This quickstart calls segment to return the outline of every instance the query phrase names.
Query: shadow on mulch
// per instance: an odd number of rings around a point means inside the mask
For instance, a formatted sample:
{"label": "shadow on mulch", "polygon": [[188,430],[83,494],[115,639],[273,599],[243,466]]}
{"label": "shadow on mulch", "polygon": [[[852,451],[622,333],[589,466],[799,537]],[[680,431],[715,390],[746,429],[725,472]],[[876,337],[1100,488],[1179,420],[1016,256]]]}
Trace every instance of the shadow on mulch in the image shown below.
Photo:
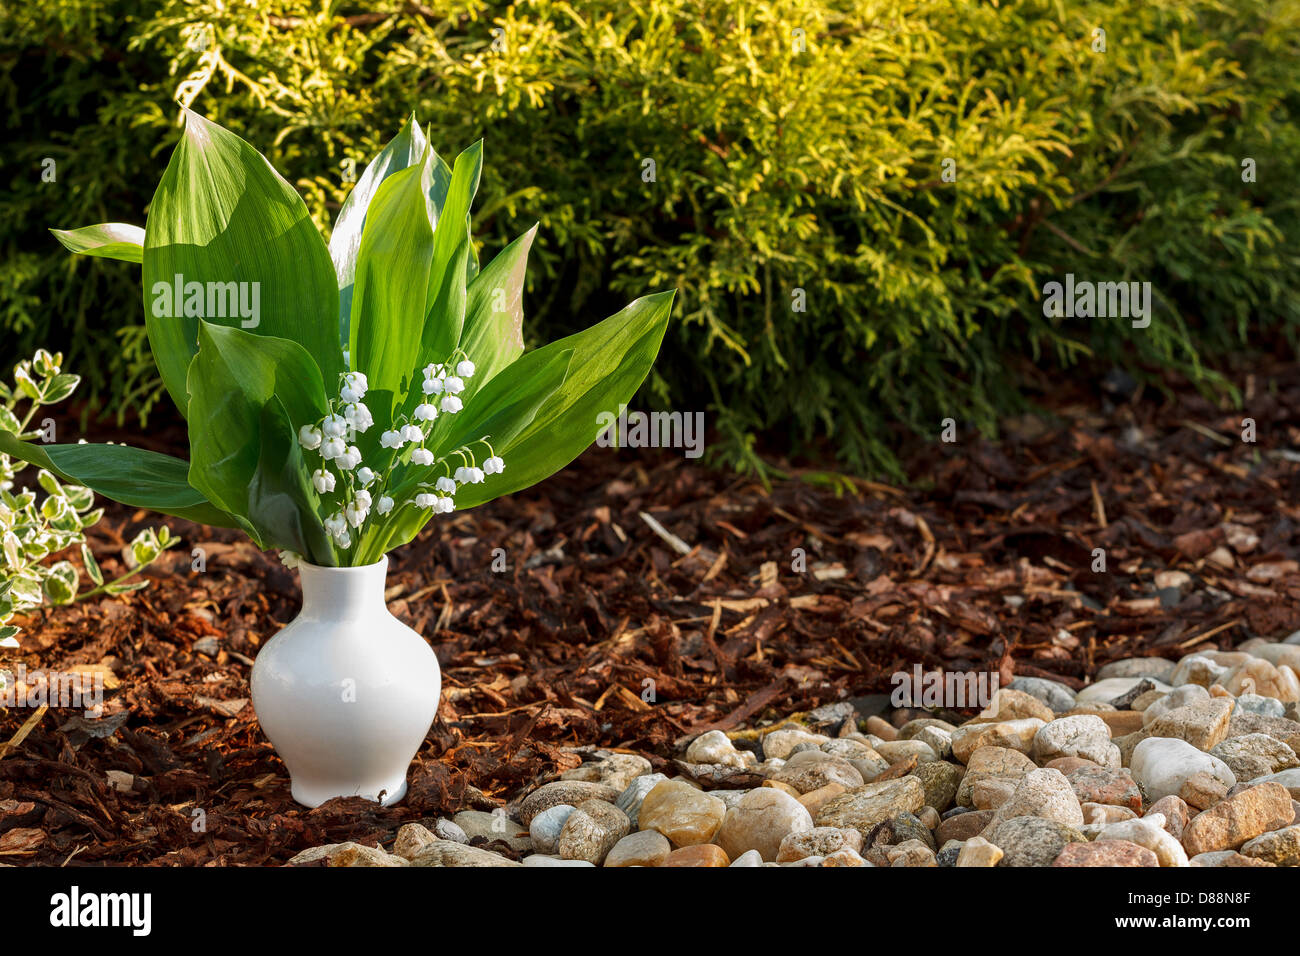
{"label": "shadow on mulch", "polygon": [[[86,722],[75,709],[51,709],[0,762],[0,861],[15,864],[249,865],[282,863],[301,849],[324,843],[389,841],[399,825],[467,808],[489,809],[582,762],[582,748],[607,747],[643,754],[662,769],[684,737],[709,728],[732,729],[857,695],[889,691],[891,675],[914,666],[1047,677],[1079,688],[1102,664],[1118,658],[1230,647],[1252,636],[1282,637],[1300,625],[1297,441],[1300,436],[1300,368],[1287,366],[1246,391],[1259,442],[1241,442],[1241,415],[1216,408],[1188,389],[1162,404],[1139,394],[1120,404],[1084,395],[1055,408],[1056,422],[1030,417],[1010,421],[998,444],[969,437],[917,451],[910,470],[928,485],[904,491],[861,482],[852,496],[797,479],[771,486],[704,469],[668,452],[593,450],[557,477],[518,496],[440,521],[392,558],[388,595],[392,611],[432,641],[445,674],[442,709],[413,767],[407,800],[388,810],[355,798],[308,811],[290,800],[286,770],[260,733],[249,699],[249,669],[257,652],[298,610],[295,576],[234,533],[168,520],[184,542],[150,570],[147,590],[41,612],[25,624],[21,650],[5,666],[103,675],[108,719]],[[112,507],[91,540],[107,574],[122,573],[122,545],[150,516]],[[29,722],[31,708],[0,714],[0,748]],[[1106,574],[1092,571],[1097,548],[1106,550]],[[206,571],[192,571],[193,548],[203,549]],[[506,571],[493,572],[494,549],[504,549]]]}

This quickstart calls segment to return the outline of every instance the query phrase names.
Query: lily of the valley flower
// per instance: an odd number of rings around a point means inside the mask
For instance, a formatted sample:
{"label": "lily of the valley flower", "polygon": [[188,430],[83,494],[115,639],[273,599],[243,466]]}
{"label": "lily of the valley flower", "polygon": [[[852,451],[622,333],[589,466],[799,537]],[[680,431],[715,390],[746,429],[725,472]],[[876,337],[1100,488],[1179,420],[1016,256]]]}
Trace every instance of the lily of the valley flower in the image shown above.
{"label": "lily of the valley flower", "polygon": [[425,448],[417,448],[412,452],[410,460],[412,464],[428,466],[434,463],[434,457],[432,452]]}
{"label": "lily of the valley flower", "polygon": [[343,438],[347,433],[349,424],[346,418],[337,414],[331,414],[324,419],[321,426],[323,432],[326,438]]}
{"label": "lily of the valley flower", "polygon": [[461,411],[463,406],[461,399],[453,395],[447,395],[440,401],[440,407],[443,412],[453,414]]}
{"label": "lily of the valley flower", "polygon": [[316,450],[321,446],[323,439],[322,431],[318,428],[312,425],[305,425],[299,430],[298,437],[300,445],[307,450]]}
{"label": "lily of the valley flower", "polygon": [[345,454],[347,450],[346,442],[341,438],[330,438],[324,441],[320,449],[321,457],[327,461],[336,459]]}
{"label": "lily of the valley flower", "polygon": [[413,417],[418,421],[433,421],[438,416],[438,410],[433,404],[423,403],[416,407],[413,413]]}
{"label": "lily of the valley flower", "polygon": [[377,514],[384,515],[390,512],[394,506],[394,499],[386,495],[380,497],[376,506]]}
{"label": "lily of the valley flower", "polygon": [[337,465],[342,469],[350,471],[356,468],[361,462],[361,454],[359,450],[356,446],[349,446],[344,454],[337,456]]}
{"label": "lily of the valley flower", "polygon": [[369,485],[375,481],[377,476],[373,470],[368,467],[363,467],[357,469],[355,474],[357,480],[363,488]]}
{"label": "lily of the valley flower", "polygon": [[488,475],[495,474],[501,474],[504,470],[504,460],[498,456],[492,456],[485,460],[483,464],[483,472]]}
{"label": "lily of the valley flower", "polygon": [[312,476],[312,482],[317,492],[321,494],[325,494],[333,491],[336,484],[335,476],[330,472],[324,469],[317,469]]}
{"label": "lily of the valley flower", "polygon": [[407,442],[400,430],[389,430],[382,433],[380,443],[382,447],[386,448],[399,449]]}
{"label": "lily of the valley flower", "polygon": [[449,494],[454,494],[457,489],[457,484],[455,480],[449,477],[444,476],[437,479],[435,486],[438,491]]}

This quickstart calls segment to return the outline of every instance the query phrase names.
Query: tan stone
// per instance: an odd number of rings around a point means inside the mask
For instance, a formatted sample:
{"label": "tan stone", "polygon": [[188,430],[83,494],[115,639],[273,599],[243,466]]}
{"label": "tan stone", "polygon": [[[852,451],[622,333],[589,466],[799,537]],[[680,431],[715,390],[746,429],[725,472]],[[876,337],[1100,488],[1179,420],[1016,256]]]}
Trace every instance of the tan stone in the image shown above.
{"label": "tan stone", "polygon": [[730,865],[730,860],[726,852],[719,846],[711,844],[700,844],[685,847],[675,850],[668,855],[660,865],[662,867],[726,867]]}
{"label": "tan stone", "polygon": [[1219,779],[1209,772],[1203,771],[1190,775],[1182,784],[1178,796],[1189,805],[1200,810],[1208,810],[1226,798],[1228,789]]}
{"label": "tan stone", "polygon": [[777,789],[787,793],[797,799],[802,795],[801,792],[789,784],[773,779],[764,780],[761,786]]}
{"label": "tan stone", "polygon": [[656,830],[679,847],[709,843],[718,831],[727,812],[726,804],[719,799],[676,780],[666,780],[659,783],[648,792],[639,810],[638,825],[641,830]]}
{"label": "tan stone", "polygon": [[965,842],[959,854],[955,866],[960,867],[995,867],[1004,855],[1003,850],[980,836],[974,836]]}
{"label": "tan stone", "polygon": [[880,717],[876,716],[867,717],[866,726],[866,731],[871,734],[885,741],[892,741],[898,739],[898,729]]}
{"label": "tan stone", "polygon": [[1190,855],[1219,850],[1237,849],[1250,840],[1267,832],[1289,826],[1295,818],[1289,792],[1278,783],[1268,782],[1250,788],[1222,801],[1192,818],[1183,831],[1182,842]]}
{"label": "tan stone", "polygon": [[1159,867],[1157,855],[1152,850],[1126,840],[1106,840],[1092,843],[1070,843],[1065,846],[1052,864],[1053,867]]}
{"label": "tan stone", "polygon": [[438,837],[420,823],[408,823],[400,827],[394,842],[392,853],[405,859],[409,860],[415,857],[420,851],[436,842]]}
{"label": "tan stone", "polygon": [[617,842],[605,858],[604,867],[615,868],[638,866],[654,867],[661,865],[672,851],[672,846],[667,838],[656,830],[643,830],[628,834]]}
{"label": "tan stone", "polygon": [[918,839],[913,839],[897,845],[884,847],[886,857],[891,867],[937,867],[937,863],[934,850]]}
{"label": "tan stone", "polygon": [[799,796],[798,801],[807,808],[810,814],[815,816],[822,806],[831,799],[847,791],[846,787],[837,783],[832,783],[818,789]]}
{"label": "tan stone", "polygon": [[872,865],[858,853],[850,848],[846,847],[827,855],[822,860],[821,867],[864,867]]}
{"label": "tan stone", "polygon": [[1181,738],[1204,752],[1208,751],[1224,739],[1228,734],[1233,705],[1231,701],[1213,698],[1170,710],[1153,721],[1144,729],[1148,736]]}
{"label": "tan stone", "polygon": [[1025,692],[1003,687],[997,691],[988,708],[966,724],[987,723],[995,723],[1025,718],[1036,718],[1049,723],[1055,716],[1051,708],[1037,698]]}

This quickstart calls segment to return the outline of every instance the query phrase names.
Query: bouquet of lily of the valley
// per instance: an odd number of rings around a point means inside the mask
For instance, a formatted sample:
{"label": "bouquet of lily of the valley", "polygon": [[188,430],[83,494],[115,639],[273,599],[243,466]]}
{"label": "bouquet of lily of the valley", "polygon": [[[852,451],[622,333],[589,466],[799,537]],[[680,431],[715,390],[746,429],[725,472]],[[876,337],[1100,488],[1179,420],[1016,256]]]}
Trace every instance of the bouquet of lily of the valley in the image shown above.
{"label": "bouquet of lily of the valley", "polygon": [[258,545],[321,566],[365,566],[414,537],[434,515],[470,507],[539,482],[572,460],[598,436],[598,417],[628,401],[649,371],[665,332],[673,293],[646,296],[585,331],[525,353],[521,331],[524,273],[535,226],[481,268],[470,231],[470,208],[482,170],[482,142],[464,150],[450,167],[432,148],[413,117],[369,165],[343,204],[327,248],[299,195],[252,146],[223,128],[187,110],[185,130],[152,201],[145,229],[114,223],[55,233],[69,250],[142,264],[146,331],[163,383],[188,423],[189,461],[117,444],[49,444],[26,442],[0,429],[0,450],[119,502],[211,525],[242,528]]}

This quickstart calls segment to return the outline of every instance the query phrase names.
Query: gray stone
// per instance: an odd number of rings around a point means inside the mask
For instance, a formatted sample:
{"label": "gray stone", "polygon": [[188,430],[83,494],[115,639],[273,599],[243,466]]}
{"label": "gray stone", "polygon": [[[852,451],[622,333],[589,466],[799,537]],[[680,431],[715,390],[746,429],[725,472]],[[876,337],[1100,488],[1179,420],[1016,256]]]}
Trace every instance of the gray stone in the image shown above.
{"label": "gray stone", "polygon": [[1075,707],[1075,692],[1067,686],[1058,682],[1036,677],[1016,677],[1007,687],[1027,693],[1042,701],[1056,713],[1062,713]]}
{"label": "gray stone", "polygon": [[1198,684],[1186,684],[1175,688],[1147,707],[1143,712],[1143,726],[1148,725],[1161,716],[1175,709],[1195,703],[1209,700],[1210,696],[1206,688]]}
{"label": "gray stone", "polygon": [[1241,694],[1236,699],[1236,704],[1238,708],[1244,711],[1270,717],[1281,718],[1286,716],[1286,705],[1281,701],[1272,697],[1267,697],[1255,694]]}
{"label": "gray stone", "polygon": [[565,823],[575,808],[567,804],[559,804],[537,814],[533,819],[528,829],[533,843],[533,848],[540,854],[554,855],[557,851],[559,838]]}
{"label": "gray stone", "polygon": [[1004,856],[998,865],[1005,867],[1036,866],[1051,866],[1066,844],[1074,842],[1086,842],[1086,837],[1077,829],[1042,817],[1024,816],[1006,820],[990,833],[985,834],[985,839],[1004,850]]}
{"label": "gray stone", "polygon": [[1020,780],[1010,798],[998,807],[984,835],[995,831],[1003,823],[1013,818],[1031,816],[1052,820],[1073,828],[1081,827],[1085,823],[1080,803],[1069,781],[1058,769],[1041,768],[1029,772]]}
{"label": "gray stone", "polygon": [[1238,780],[1250,780],[1300,766],[1300,760],[1292,749],[1280,741],[1266,734],[1256,733],[1224,739],[1208,752],[1225,762]]}
{"label": "gray stone", "polygon": [[594,867],[594,863],[584,860],[566,860],[557,856],[541,854],[534,854],[524,858],[521,864],[525,867]]}
{"label": "gray stone", "polygon": [[1129,658],[1111,662],[1101,667],[1095,676],[1098,681],[1114,677],[1146,677],[1166,683],[1170,683],[1170,679],[1176,666],[1176,662],[1157,657],[1144,657],[1140,658]]}
{"label": "gray stone", "polygon": [[410,866],[463,867],[512,867],[520,864],[488,850],[444,840],[439,840],[423,850],[410,861]]}
{"label": "gray stone", "polygon": [[562,859],[585,860],[597,865],[601,864],[608,853],[630,830],[630,824],[626,815],[611,803],[596,799],[592,799],[579,804],[566,820],[557,843],[558,854]]}
{"label": "gray stone", "polygon": [[952,806],[964,774],[962,768],[947,761],[935,761],[920,764],[910,773],[922,783],[925,804],[943,812]]}
{"label": "gray stone", "polygon": [[563,781],[581,781],[597,783],[611,787],[621,793],[636,777],[650,772],[651,766],[649,760],[638,755],[606,751],[597,751],[591,760],[578,767],[560,774]]}
{"label": "gray stone", "polygon": [[[1075,698],[1075,706],[1094,703],[1110,703],[1151,678],[1143,677],[1111,677],[1091,684],[1079,691]],[[1152,681],[1156,689],[1167,691],[1173,688],[1162,681]]]}
{"label": "gray stone", "polygon": [[668,779],[666,775],[659,773],[650,773],[636,777],[615,800],[615,805],[627,815],[633,828],[638,827],[638,817],[640,809],[645,797],[658,783]]}
{"label": "gray stone", "polygon": [[526,826],[530,824],[534,816],[544,810],[560,804],[579,805],[587,800],[594,799],[604,800],[612,804],[618,797],[624,788],[615,788],[599,783],[561,780],[545,784],[534,791],[522,800],[513,815],[520,822]]}
{"label": "gray stone", "polygon": [[1290,769],[1255,778],[1248,782],[1253,785],[1269,782],[1276,782],[1287,788],[1291,795],[1293,800],[1300,800],[1300,769]]}
{"label": "gray stone", "polygon": [[453,821],[466,835],[471,842],[475,837],[481,837],[490,842],[498,840],[504,841],[514,850],[521,852],[532,852],[533,845],[528,828],[509,818],[504,810],[489,812],[469,810],[454,814]]}
{"label": "gray stone", "polygon": [[854,827],[865,833],[877,824],[901,812],[917,812],[924,804],[924,789],[917,777],[906,776],[866,785],[835,797],[823,804],[816,817],[817,826]]}

